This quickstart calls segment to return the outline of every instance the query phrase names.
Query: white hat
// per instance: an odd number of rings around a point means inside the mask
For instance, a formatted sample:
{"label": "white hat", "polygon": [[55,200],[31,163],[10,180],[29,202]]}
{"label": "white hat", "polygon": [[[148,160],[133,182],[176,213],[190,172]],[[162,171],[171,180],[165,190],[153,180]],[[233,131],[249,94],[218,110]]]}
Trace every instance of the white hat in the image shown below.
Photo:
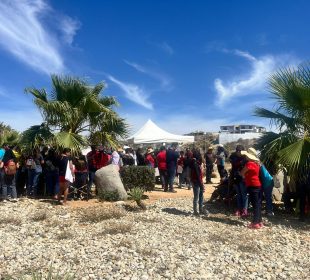
{"label": "white hat", "polygon": [[259,160],[256,155],[253,155],[253,154],[246,151],[241,151],[241,155],[244,155],[249,159],[253,161],[257,161],[258,163]]}
{"label": "white hat", "polygon": [[252,147],[248,149],[248,153],[253,154],[251,155],[257,156],[257,151]]}

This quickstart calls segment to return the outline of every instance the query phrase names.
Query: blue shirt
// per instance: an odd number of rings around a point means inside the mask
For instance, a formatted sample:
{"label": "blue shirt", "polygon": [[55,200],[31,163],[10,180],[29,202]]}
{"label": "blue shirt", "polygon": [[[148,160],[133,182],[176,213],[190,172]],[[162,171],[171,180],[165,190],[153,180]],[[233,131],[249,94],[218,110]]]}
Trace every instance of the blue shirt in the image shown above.
{"label": "blue shirt", "polygon": [[1,148],[0,151],[0,160],[2,160],[5,153],[5,150]]}

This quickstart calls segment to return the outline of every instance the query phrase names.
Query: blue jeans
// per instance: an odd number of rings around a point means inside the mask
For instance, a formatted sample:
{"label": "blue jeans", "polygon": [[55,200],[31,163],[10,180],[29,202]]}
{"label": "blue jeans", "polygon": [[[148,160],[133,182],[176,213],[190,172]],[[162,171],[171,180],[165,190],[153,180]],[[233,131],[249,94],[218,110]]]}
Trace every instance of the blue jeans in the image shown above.
{"label": "blue jeans", "polygon": [[38,172],[34,169],[29,169],[28,172],[28,180],[27,191],[27,195],[30,195],[37,196],[38,190],[39,176],[40,176],[42,172]]}
{"label": "blue jeans", "polygon": [[266,202],[266,207],[267,213],[272,213],[273,211],[272,197],[273,185],[271,186],[262,186],[262,192],[264,195]]}
{"label": "blue jeans", "polygon": [[166,190],[168,189],[168,177],[167,170],[159,169],[160,178],[162,186],[163,189]]}
{"label": "blue jeans", "polygon": [[3,178],[2,193],[2,197],[3,199],[7,199],[8,192],[10,193],[12,198],[16,199],[17,198],[16,185],[15,175],[6,175],[4,174]]}
{"label": "blue jeans", "polygon": [[193,202],[193,206],[194,212],[197,212],[197,202],[198,204],[200,213],[202,211],[203,207],[203,185],[197,182],[194,182],[193,185],[193,191],[194,195]]}
{"label": "blue jeans", "polygon": [[243,181],[240,182],[235,184],[236,191],[237,195],[237,204],[238,210],[248,209],[248,199],[247,190],[245,185]]}
{"label": "blue jeans", "polygon": [[176,171],[174,167],[173,169],[171,168],[167,170],[168,176],[168,181],[169,189],[172,190],[173,190],[174,187],[173,186],[174,181],[176,173]]}
{"label": "blue jeans", "polygon": [[58,194],[59,190],[59,175],[57,170],[53,170],[55,171],[46,171],[45,178],[46,178],[47,194],[51,196],[54,196]]}

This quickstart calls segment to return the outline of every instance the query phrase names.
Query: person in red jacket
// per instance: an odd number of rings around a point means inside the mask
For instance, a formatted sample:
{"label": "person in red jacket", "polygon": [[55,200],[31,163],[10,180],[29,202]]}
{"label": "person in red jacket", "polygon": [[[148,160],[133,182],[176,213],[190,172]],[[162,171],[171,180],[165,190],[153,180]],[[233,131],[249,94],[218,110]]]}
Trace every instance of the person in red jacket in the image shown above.
{"label": "person in red jacket", "polygon": [[241,155],[245,156],[247,161],[244,166],[240,173],[243,177],[249,194],[249,198],[254,210],[253,222],[248,226],[253,229],[259,229],[262,227],[261,206],[261,183],[259,177],[259,169],[260,171],[259,159],[255,155],[251,154],[246,151],[241,151]]}
{"label": "person in red jacket", "polygon": [[157,158],[157,163],[159,171],[161,183],[164,190],[168,190],[168,176],[167,171],[166,154],[166,149],[163,145],[160,149],[160,151],[157,155],[156,160]]}

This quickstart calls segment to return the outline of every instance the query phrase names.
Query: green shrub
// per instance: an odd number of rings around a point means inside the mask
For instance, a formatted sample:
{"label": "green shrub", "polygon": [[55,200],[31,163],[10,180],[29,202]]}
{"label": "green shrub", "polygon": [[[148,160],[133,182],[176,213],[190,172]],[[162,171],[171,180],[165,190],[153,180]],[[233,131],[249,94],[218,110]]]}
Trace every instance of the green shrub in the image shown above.
{"label": "green shrub", "polygon": [[154,190],[155,186],[155,169],[151,167],[145,166],[126,166],[121,168],[120,173],[122,180],[126,190],[130,190],[136,187],[139,188],[143,189],[145,191],[150,191]]}
{"label": "green shrub", "polygon": [[103,191],[98,193],[99,199],[99,200],[110,201],[118,201],[119,199],[119,195],[118,191]]}

